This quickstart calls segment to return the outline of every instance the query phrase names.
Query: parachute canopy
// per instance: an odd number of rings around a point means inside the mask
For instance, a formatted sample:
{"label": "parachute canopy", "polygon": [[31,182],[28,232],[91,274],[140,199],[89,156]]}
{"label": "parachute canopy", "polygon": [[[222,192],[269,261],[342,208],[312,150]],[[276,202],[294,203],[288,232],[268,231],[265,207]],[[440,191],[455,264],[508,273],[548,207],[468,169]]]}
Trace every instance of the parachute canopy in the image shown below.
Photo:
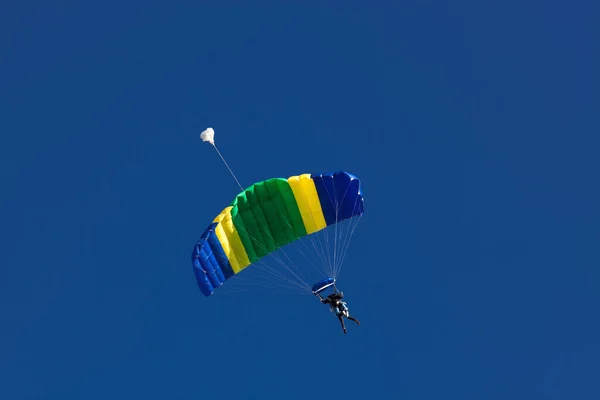
{"label": "parachute canopy", "polygon": [[354,217],[364,214],[364,202],[358,177],[342,171],[332,173],[305,174],[288,178],[273,178],[254,184],[237,195],[233,202],[220,213],[207,228],[195,245],[191,256],[194,274],[201,292],[208,297],[228,279],[237,274],[253,263],[291,242],[324,229],[339,222]]}

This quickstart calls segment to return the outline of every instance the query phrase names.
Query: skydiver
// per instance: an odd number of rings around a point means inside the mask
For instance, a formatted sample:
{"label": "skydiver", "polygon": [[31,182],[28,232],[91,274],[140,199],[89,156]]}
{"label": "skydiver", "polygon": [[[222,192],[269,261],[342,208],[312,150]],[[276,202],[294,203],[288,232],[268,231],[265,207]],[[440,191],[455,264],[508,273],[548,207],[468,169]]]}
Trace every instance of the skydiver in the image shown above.
{"label": "skydiver", "polygon": [[345,302],[341,301],[343,297],[343,292],[335,292],[324,298],[318,293],[314,293],[320,298],[321,303],[325,304],[329,304],[331,312],[335,312],[341,324],[343,330],[346,335],[347,332],[343,318],[343,316],[357,323],[357,325],[360,325],[360,322],[349,314],[349,310]]}

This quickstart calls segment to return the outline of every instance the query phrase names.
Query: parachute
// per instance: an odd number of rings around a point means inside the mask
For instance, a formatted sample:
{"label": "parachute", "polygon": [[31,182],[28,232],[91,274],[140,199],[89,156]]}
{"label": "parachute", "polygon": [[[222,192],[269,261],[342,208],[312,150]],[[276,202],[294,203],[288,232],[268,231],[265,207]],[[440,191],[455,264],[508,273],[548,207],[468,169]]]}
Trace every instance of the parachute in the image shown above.
{"label": "parachute", "polygon": [[215,135],[214,129],[209,127],[201,133],[200,137],[203,142],[208,142],[214,146],[214,133]]}
{"label": "parachute", "polygon": [[[300,239],[334,227],[341,222],[363,216],[364,210],[364,201],[361,189],[361,182],[356,176],[344,171],[323,173],[305,174],[284,178],[273,178],[255,183],[238,194],[229,206],[225,207],[214,219],[195,244],[191,257],[195,277],[200,290],[205,296],[209,296],[226,281],[270,255]],[[329,276],[324,280],[318,283],[311,289],[322,290],[335,284],[334,277]],[[214,147],[214,131],[210,128],[200,137],[205,141],[209,141]],[[339,263],[342,254],[335,253],[333,257],[338,259],[335,264]],[[340,237],[340,241],[349,239]]]}

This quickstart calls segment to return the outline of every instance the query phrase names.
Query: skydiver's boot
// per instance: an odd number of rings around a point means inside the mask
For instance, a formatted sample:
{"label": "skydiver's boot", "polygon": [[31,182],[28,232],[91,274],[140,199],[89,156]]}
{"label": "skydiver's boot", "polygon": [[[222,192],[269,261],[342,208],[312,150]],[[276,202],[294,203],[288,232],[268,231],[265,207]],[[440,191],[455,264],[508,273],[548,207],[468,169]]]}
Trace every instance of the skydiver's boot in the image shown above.
{"label": "skydiver's boot", "polygon": [[348,315],[348,319],[352,320],[352,321],[356,322],[357,325],[360,325],[360,323],[356,318],[349,316]]}
{"label": "skydiver's boot", "polygon": [[339,319],[343,330],[345,335],[347,332],[343,319],[341,316],[338,316]]}

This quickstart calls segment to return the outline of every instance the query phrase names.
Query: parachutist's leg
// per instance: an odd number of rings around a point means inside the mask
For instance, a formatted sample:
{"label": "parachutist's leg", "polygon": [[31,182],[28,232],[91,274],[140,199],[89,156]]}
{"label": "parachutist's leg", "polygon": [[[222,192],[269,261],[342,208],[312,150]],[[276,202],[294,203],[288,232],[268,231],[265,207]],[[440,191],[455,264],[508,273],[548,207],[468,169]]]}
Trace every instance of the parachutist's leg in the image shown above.
{"label": "parachutist's leg", "polygon": [[356,322],[357,325],[360,325],[360,323],[357,319],[353,317],[348,315],[348,317],[347,318],[355,322]]}
{"label": "parachutist's leg", "polygon": [[342,328],[345,334],[347,333],[346,328],[343,320],[343,316],[341,315],[342,314],[338,315],[338,317],[340,321]]}

